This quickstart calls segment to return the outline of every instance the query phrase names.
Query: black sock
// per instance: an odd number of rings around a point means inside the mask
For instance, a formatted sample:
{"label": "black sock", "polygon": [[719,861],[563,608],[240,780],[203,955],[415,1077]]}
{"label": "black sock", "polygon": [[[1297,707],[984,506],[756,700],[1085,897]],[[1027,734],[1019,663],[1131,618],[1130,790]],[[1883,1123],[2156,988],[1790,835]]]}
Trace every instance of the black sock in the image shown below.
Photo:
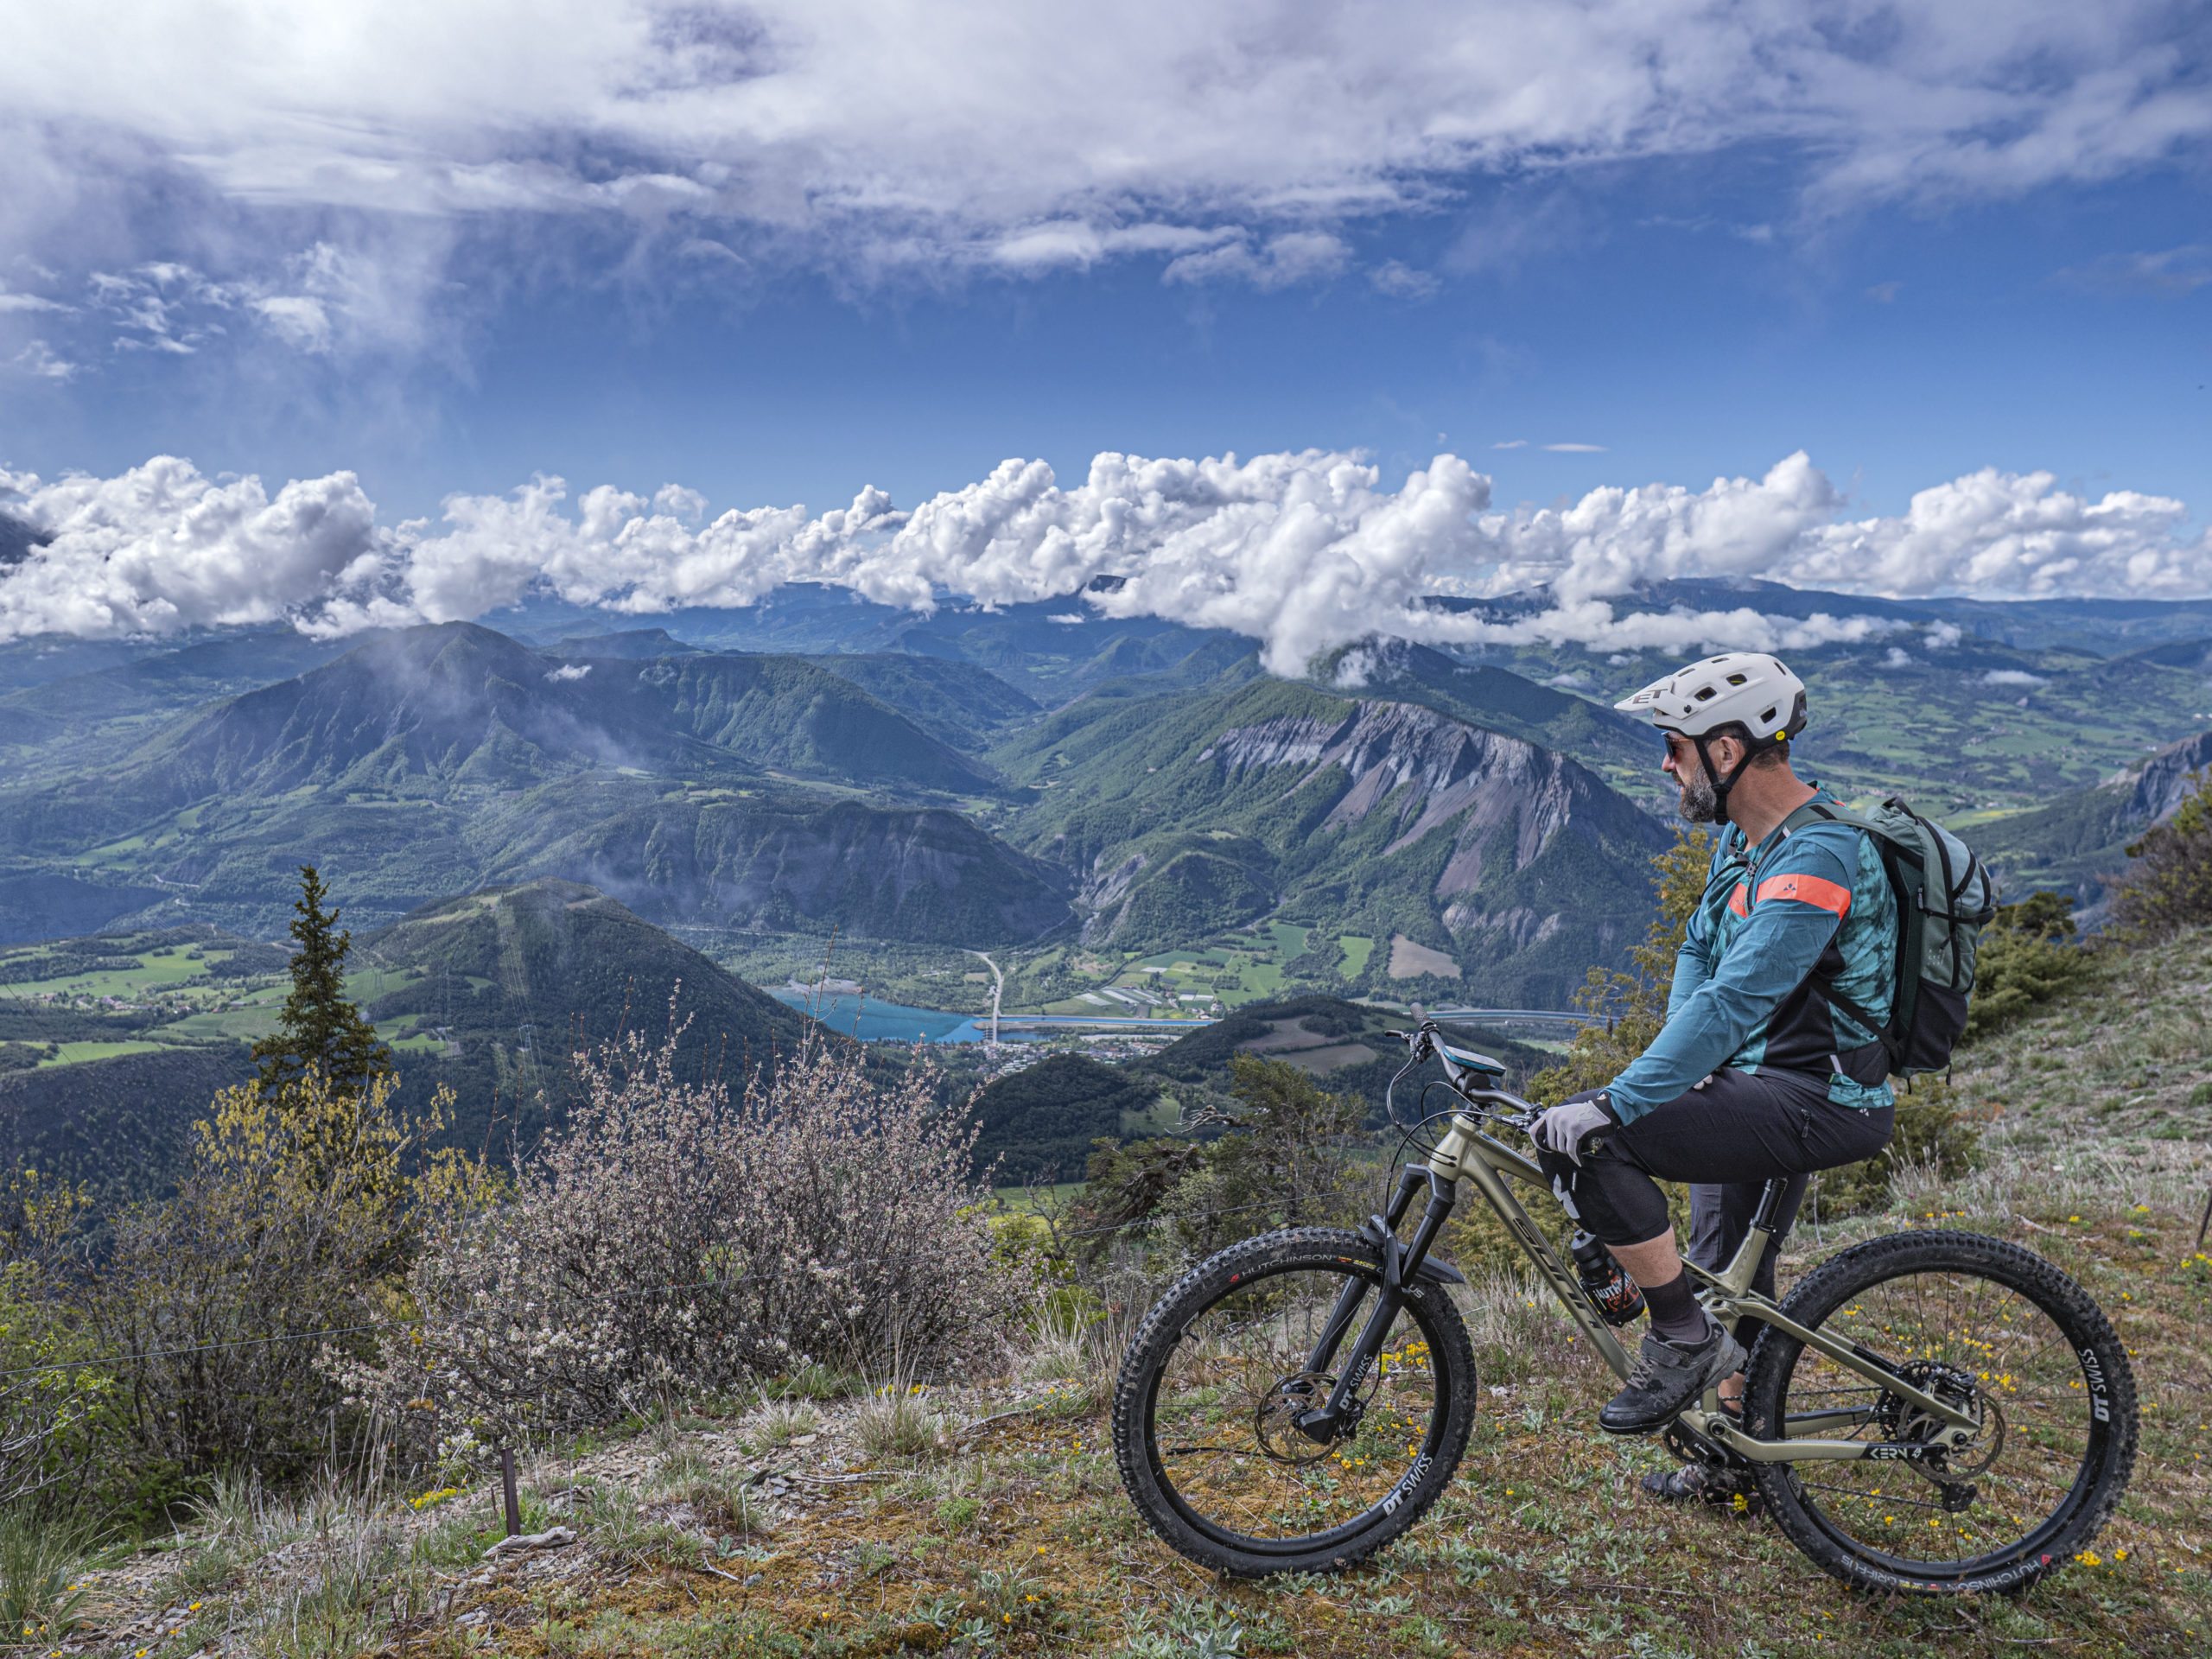
{"label": "black sock", "polygon": [[1681,1272],[1666,1285],[1643,1287],[1653,1331],[1662,1338],[1680,1345],[1689,1346],[1705,1341],[1710,1329],[1705,1313],[1696,1301],[1686,1272]]}

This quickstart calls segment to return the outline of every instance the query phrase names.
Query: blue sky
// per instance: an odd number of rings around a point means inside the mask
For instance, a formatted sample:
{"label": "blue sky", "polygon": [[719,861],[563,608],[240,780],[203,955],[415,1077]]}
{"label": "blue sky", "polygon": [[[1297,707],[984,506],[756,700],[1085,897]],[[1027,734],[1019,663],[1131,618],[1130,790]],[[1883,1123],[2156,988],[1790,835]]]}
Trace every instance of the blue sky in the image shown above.
{"label": "blue sky", "polygon": [[[871,481],[905,502],[966,482],[1007,455],[1041,456],[1077,474],[1097,449],[1177,455],[1313,448],[1370,449],[1393,474],[1453,448],[1494,474],[1501,501],[1548,500],[1602,485],[1756,472],[1801,448],[1876,511],[1900,512],[1912,491],[1980,467],[2053,471],[2078,486],[2212,498],[2212,248],[2187,251],[2208,207],[2201,173],[2165,165],[2114,185],[2051,185],[2015,201],[1879,209],[1817,233],[1750,242],[1732,226],[1770,223],[1790,209],[1786,172],[1733,157],[1633,165],[1516,190],[1472,180],[1465,193],[1482,199],[1358,227],[1362,257],[1432,273],[1434,291],[1395,297],[1356,272],[1274,291],[1163,284],[1160,257],[1091,270],[852,295],[811,270],[728,292],[643,293],[605,282],[543,282],[467,316],[457,353],[412,361],[268,363],[251,353],[123,353],[70,380],[9,385],[0,449],[19,468],[115,472],[163,450],[192,456],[206,469],[304,477],[350,467],[394,510],[419,515],[450,490],[499,492],[540,470],[643,489],[680,480],[723,504],[835,504]],[[1454,271],[1455,245],[1518,221],[1545,228],[1503,268]],[[2165,283],[2129,277],[2127,261],[2183,249]],[[1601,445],[1600,453],[1547,453],[1558,442]]]}
{"label": "blue sky", "polygon": [[[1827,528],[1847,520],[1895,556],[1878,586],[2199,592],[2212,585],[2212,250],[2204,170],[2212,109],[2202,9],[2136,0],[2102,8],[1781,1],[1718,11],[1682,0],[1189,7],[1126,0],[1079,9],[822,0],[817,4],[486,0],[293,10],[247,0],[93,0],[22,24],[27,48],[1,67],[0,439],[18,513],[108,563],[116,537],[171,561],[194,492],[299,480],[375,522],[356,539],[222,556],[294,568],[307,588],[264,596],[277,614],[354,586],[426,615],[416,519],[555,474],[581,491],[683,486],[723,508],[841,507],[873,484],[899,510],[976,487],[1006,457],[1042,458],[1072,490],[1101,450],[1166,458],[1358,451],[1387,494],[1443,450],[1493,481],[1478,508],[1570,505],[1601,488],[1752,480],[1802,450],[1823,480],[1762,557],[1717,543],[1691,558],[1600,550],[1609,569],[1851,574]],[[72,628],[245,614],[240,577],[216,573],[105,599]],[[1991,468],[2010,506],[1964,537],[1905,520],[1912,498]],[[513,523],[481,531],[467,558],[560,563]],[[1,626],[57,626],[60,569]],[[1552,569],[1485,544],[1430,571]],[[132,473],[159,454],[193,464],[152,493]],[[54,491],[73,472],[113,485],[103,499]]]}

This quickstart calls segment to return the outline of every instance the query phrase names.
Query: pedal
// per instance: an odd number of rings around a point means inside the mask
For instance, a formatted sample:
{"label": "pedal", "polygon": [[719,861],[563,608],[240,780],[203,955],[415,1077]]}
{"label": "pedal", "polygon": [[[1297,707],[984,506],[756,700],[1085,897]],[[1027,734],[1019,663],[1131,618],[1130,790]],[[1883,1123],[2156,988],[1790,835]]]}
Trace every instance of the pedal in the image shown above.
{"label": "pedal", "polygon": [[1662,1442],[1671,1454],[1685,1464],[1700,1464],[1709,1467],[1748,1471],[1754,1468],[1750,1461],[1707,1437],[1677,1419],[1662,1432]]}

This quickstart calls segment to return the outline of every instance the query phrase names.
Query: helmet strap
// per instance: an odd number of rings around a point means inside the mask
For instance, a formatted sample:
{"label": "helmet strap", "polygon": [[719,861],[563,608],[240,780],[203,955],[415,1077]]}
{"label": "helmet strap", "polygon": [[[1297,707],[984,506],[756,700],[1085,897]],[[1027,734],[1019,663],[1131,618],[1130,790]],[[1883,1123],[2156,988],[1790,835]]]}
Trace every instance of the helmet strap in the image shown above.
{"label": "helmet strap", "polygon": [[1716,804],[1717,823],[1730,823],[1729,795],[1734,784],[1755,756],[1747,742],[1745,756],[1725,778],[1720,775],[1713,760],[1707,734],[1700,734],[1691,736],[1702,765],[1713,789]]}

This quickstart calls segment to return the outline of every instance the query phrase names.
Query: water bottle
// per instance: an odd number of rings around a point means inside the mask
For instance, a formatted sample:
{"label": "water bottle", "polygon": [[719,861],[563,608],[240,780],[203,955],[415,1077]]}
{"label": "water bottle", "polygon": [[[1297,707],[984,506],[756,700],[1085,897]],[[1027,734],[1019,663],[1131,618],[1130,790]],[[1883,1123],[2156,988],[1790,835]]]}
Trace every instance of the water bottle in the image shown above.
{"label": "water bottle", "polygon": [[1645,1310],[1643,1294],[1637,1284],[1619,1266],[1602,1243],[1586,1231],[1577,1231],[1570,1241],[1570,1250],[1577,1266],[1580,1283],[1608,1323],[1616,1326],[1624,1325]]}

